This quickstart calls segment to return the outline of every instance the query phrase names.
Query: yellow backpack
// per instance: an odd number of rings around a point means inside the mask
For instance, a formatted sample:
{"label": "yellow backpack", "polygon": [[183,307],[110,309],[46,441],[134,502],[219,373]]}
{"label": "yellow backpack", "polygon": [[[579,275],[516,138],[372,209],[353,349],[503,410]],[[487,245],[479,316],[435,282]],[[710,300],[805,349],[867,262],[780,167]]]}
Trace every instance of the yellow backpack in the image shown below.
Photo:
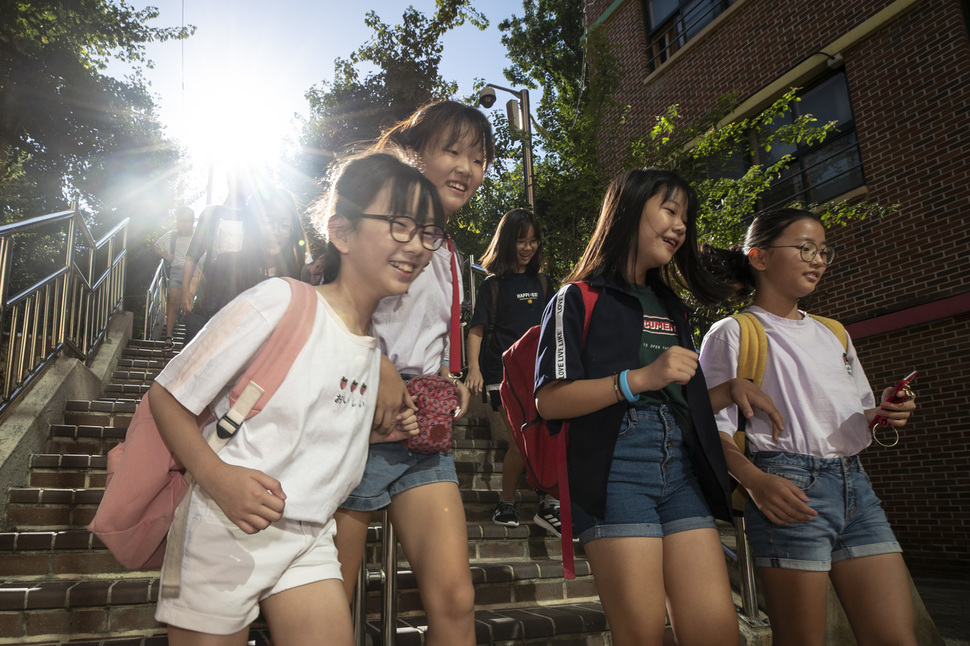
{"label": "yellow backpack", "polygon": [[[740,325],[740,339],[737,376],[751,381],[760,388],[764,375],[768,351],[766,333],[759,319],[751,312],[742,312],[732,316]],[[844,351],[847,347],[847,334],[843,325],[836,320],[810,314],[809,315],[830,330],[840,342]],[[737,432],[734,436],[735,443],[745,455],[749,455],[746,439],[745,426],[746,420],[739,415]],[[744,488],[739,486],[735,489],[732,499],[735,512],[743,512],[747,496]]]}

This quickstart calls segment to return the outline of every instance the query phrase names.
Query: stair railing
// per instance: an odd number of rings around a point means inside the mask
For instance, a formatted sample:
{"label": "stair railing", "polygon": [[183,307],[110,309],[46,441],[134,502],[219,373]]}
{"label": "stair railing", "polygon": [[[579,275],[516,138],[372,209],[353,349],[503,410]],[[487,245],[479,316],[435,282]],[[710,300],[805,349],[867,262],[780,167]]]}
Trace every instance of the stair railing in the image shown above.
{"label": "stair railing", "polygon": [[144,320],[143,339],[153,338],[150,334],[165,322],[169,281],[168,274],[165,270],[165,261],[161,260],[146,291],[146,300]]}
{"label": "stair railing", "polygon": [[111,317],[122,308],[126,271],[127,217],[99,239],[95,241],[75,202],[70,209],[0,226],[0,319],[5,337],[0,344],[2,376],[0,380],[0,411],[10,404],[44,369],[61,352],[67,350],[86,362],[104,340]]}

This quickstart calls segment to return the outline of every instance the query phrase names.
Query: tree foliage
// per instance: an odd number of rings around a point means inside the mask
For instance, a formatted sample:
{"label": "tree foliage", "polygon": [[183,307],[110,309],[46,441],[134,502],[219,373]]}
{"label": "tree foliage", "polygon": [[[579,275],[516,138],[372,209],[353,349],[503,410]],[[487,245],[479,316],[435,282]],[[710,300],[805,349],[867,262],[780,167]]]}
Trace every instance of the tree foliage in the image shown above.
{"label": "tree foliage", "polygon": [[[109,220],[113,218],[104,212],[137,208],[136,197],[141,204],[157,204],[159,191],[180,155],[177,149],[165,139],[154,113],[154,104],[139,70],[151,64],[145,54],[145,43],[187,36],[191,29],[149,27],[146,23],[159,15],[152,6],[138,12],[120,0],[79,0],[72,2],[33,0],[0,3],[0,206],[0,216],[5,221],[65,208],[69,200],[79,196],[83,205]],[[134,67],[131,77],[121,81],[104,74],[112,57]]]}
{"label": "tree foliage", "polygon": [[[737,106],[737,95],[724,95],[715,107],[701,117],[686,123],[681,120],[677,104],[668,107],[649,132],[631,142],[627,152],[627,167],[650,166],[675,169],[697,189],[701,204],[698,216],[699,238],[723,247],[736,245],[741,241],[752,216],[764,205],[760,198],[793,162],[789,154],[770,165],[746,164],[743,160],[758,158],[757,150],[768,151],[778,143],[808,145],[820,143],[834,131],[835,123],[819,123],[809,114],[778,127],[779,117],[789,112],[793,102],[798,101],[797,89],[791,89],[760,112],[751,117],[728,122],[727,118]],[[827,225],[842,224],[848,221],[886,213],[894,208],[864,201],[847,201],[816,204],[793,201],[788,205],[816,210]],[[728,170],[725,160],[741,161]]]}
{"label": "tree foliage", "polygon": [[[511,66],[504,70],[505,78],[514,85],[542,91],[542,97],[534,111],[537,123],[532,126],[534,158],[533,179],[536,213],[542,225],[549,272],[556,277],[564,276],[579,256],[594,225],[607,176],[598,156],[604,147],[619,146],[618,128],[623,107],[614,103],[613,96],[621,78],[619,64],[599,30],[585,34],[582,2],[547,0],[523,0],[523,17],[513,16],[499,24]],[[477,195],[464,228],[481,234],[465,241],[465,248],[479,255],[484,250],[502,214],[511,207],[526,207],[520,149],[523,132],[510,128],[504,116],[495,117],[498,148],[506,154]]]}
{"label": "tree foliage", "polygon": [[388,25],[373,11],[366,13],[365,24],[374,31],[371,38],[348,57],[335,59],[333,81],[323,81],[306,92],[311,116],[302,124],[301,151],[293,163],[303,176],[287,181],[297,194],[307,199],[317,192],[314,181],[324,176],[328,166],[338,154],[355,145],[373,140],[381,134],[382,128],[407,117],[417,108],[430,101],[449,97],[457,91],[457,84],[442,79],[438,71],[443,48],[440,38],[451,29],[469,23],[481,29],[487,28],[487,20],[471,6],[471,0],[437,0],[437,9],[430,18],[410,6],[403,12],[401,25]]}

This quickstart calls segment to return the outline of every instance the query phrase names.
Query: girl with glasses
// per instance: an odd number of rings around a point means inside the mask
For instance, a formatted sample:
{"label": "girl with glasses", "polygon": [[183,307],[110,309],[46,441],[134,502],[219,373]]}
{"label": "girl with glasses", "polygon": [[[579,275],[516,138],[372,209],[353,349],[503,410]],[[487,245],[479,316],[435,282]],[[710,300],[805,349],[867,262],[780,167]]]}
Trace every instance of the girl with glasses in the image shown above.
{"label": "girl with glasses", "polygon": [[[452,453],[413,454],[400,444],[387,443],[372,446],[363,480],[337,510],[337,542],[347,597],[352,597],[365,548],[368,525],[374,511],[385,507],[417,580],[420,597],[427,616],[428,630],[425,643],[431,646],[470,646],[475,643],[474,594],[468,556],[467,526]],[[374,315],[375,329],[385,356],[375,425],[380,428],[395,424],[405,386],[401,376],[438,375],[448,377],[461,371],[461,338],[452,335],[452,322],[456,322],[461,290],[458,258],[449,244],[441,245],[440,231],[424,227],[420,234],[424,248],[436,247],[429,265],[405,294],[383,300]],[[392,128],[377,142],[377,147],[400,146],[413,156],[424,175],[438,190],[446,221],[470,200],[481,184],[485,168],[493,153],[492,128],[482,112],[451,100],[423,106],[410,117]],[[396,239],[419,234],[409,223],[390,222]],[[469,392],[457,378],[453,378],[460,397],[460,415],[467,409]]]}
{"label": "girl with glasses", "polygon": [[[489,425],[494,438],[508,441],[508,448],[503,459],[501,497],[493,512],[493,523],[513,528],[519,526],[519,514],[515,502],[517,487],[524,471],[524,463],[511,432],[499,394],[499,389],[503,376],[502,354],[531,327],[539,324],[546,304],[554,292],[551,279],[541,271],[544,260],[539,222],[533,213],[524,209],[514,209],[503,216],[480,263],[489,274],[481,285],[468,333],[468,375],[465,382],[474,396],[485,390],[490,404]],[[559,501],[546,494],[534,518],[535,523],[560,538],[561,529]]]}
{"label": "girl with glasses", "polygon": [[[762,578],[774,645],[821,646],[825,640],[828,584],[831,580],[860,644],[915,645],[913,608],[908,576],[899,545],[857,456],[872,441],[869,424],[877,414],[885,417],[896,429],[903,426],[916,406],[912,399],[897,404],[886,401],[895,391],[888,387],[877,404],[850,338],[844,344],[829,327],[798,308],[798,300],[813,293],[834,256],[819,217],[805,210],[783,209],[758,215],[751,223],[741,250],[707,249],[707,264],[745,292],[754,291],[753,304],[747,309],[763,327],[767,337],[767,357],[761,389],[777,404],[784,416],[783,431],[762,415],[746,416],[745,427],[750,460],[732,439],[738,429],[738,411],[731,405],[716,416],[730,473],[750,494],[746,510],[747,535]],[[737,320],[729,317],[715,324],[705,337],[699,359],[710,384],[717,386],[737,377],[741,328]]]}
{"label": "girl with glasses", "polygon": [[[224,306],[201,332],[160,374],[147,395],[162,437],[198,485],[182,503],[189,505],[177,596],[159,595],[156,619],[169,625],[167,642],[175,646],[210,645],[241,646],[247,643],[250,625],[260,613],[267,621],[274,644],[354,644],[350,611],[340,579],[333,515],[338,505],[359,482],[367,462],[369,441],[399,441],[418,431],[415,418],[407,415],[389,436],[369,432],[378,396],[380,353],[371,318],[381,299],[403,294],[432,256],[415,238],[404,243],[391,236],[385,223],[361,217],[363,212],[410,218],[418,223],[442,226],[444,219],[436,188],[417,171],[394,155],[378,153],[350,160],[337,171],[323,214],[329,283],[318,287],[274,278],[262,281]],[[276,392],[216,454],[205,440],[216,431],[214,421],[200,432],[195,418],[208,408],[217,420],[230,410],[229,390],[273,332],[295,295],[307,298],[313,316],[301,319],[308,336]],[[162,569],[177,567],[166,559]]]}

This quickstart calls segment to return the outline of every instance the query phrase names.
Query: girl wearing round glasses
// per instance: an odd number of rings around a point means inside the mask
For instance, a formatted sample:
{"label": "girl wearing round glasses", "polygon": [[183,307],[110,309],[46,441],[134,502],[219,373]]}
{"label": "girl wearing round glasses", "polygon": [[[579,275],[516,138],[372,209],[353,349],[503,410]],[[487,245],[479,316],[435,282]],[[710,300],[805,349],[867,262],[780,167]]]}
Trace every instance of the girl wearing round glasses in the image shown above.
{"label": "girl wearing round glasses", "polygon": [[[372,445],[363,480],[336,512],[338,550],[347,595],[352,595],[363,557],[369,523],[374,511],[386,508],[415,576],[428,627],[426,645],[471,646],[475,643],[474,605],[475,595],[469,568],[467,526],[452,453],[417,454],[398,443]],[[461,370],[460,340],[452,335],[455,311],[460,304],[461,283],[458,259],[439,227],[417,227],[397,217],[389,222],[394,239],[420,235],[424,249],[434,249],[428,266],[404,294],[383,299],[374,314],[374,328],[385,356],[374,425],[380,429],[399,414],[404,388],[402,376],[429,375],[447,376]],[[436,187],[446,221],[470,200],[482,183],[485,167],[494,154],[491,125],[479,110],[453,101],[441,101],[423,107],[384,134],[376,148],[401,147],[417,162],[423,175]],[[469,392],[456,378],[461,415],[467,408]]]}
{"label": "girl wearing round glasses", "polygon": [[[748,311],[758,319],[767,334],[767,361],[761,388],[784,414],[784,429],[773,429],[770,421],[759,412],[745,421],[750,460],[733,440],[738,424],[737,406],[729,406],[716,415],[730,473],[750,494],[746,509],[747,535],[764,584],[766,603],[775,645],[822,645],[825,639],[828,583],[830,578],[860,644],[915,645],[914,620],[908,576],[899,545],[857,456],[872,441],[868,423],[877,415],[885,416],[896,429],[903,426],[916,406],[912,399],[899,403],[886,402],[894,388],[887,388],[877,404],[850,338],[843,344],[830,329],[798,308],[798,300],[812,294],[835,255],[817,215],[799,209],[783,209],[758,215],[749,227],[742,250],[707,249],[708,265],[755,297]],[[715,324],[704,339],[699,359],[711,389],[738,376],[740,324],[729,317]]]}

